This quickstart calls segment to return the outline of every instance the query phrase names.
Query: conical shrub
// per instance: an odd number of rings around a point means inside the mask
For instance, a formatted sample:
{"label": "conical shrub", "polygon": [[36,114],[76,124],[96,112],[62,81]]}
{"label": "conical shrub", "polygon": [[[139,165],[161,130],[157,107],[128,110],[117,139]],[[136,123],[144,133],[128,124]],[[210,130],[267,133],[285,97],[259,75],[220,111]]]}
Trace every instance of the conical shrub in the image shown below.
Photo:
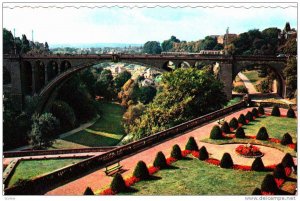
{"label": "conical shrub", "polygon": [[168,166],[167,163],[166,159],[164,154],[160,151],[161,152],[158,152],[154,161],[153,166],[155,167],[159,167],[157,168],[163,169],[167,167]]}
{"label": "conical shrub", "polygon": [[116,192],[119,193],[117,192],[122,192],[126,191],[127,188],[124,180],[121,174],[117,173],[116,173],[111,183],[111,187],[112,191]]}
{"label": "conical shrub", "polygon": [[287,112],[287,117],[290,118],[295,118],[296,116],[294,110],[291,108],[289,108]]}
{"label": "conical shrub", "polygon": [[269,174],[267,174],[264,179],[261,185],[261,191],[264,192],[271,193],[275,195],[277,194],[278,190],[278,188],[273,175]]}
{"label": "conical shrub", "polygon": [[255,108],[253,108],[252,111],[253,116],[257,118],[259,115],[258,116],[259,113],[257,109]]}
{"label": "conical shrub", "polygon": [[256,136],[256,139],[259,140],[268,140],[269,138],[269,136],[265,127],[261,127],[258,132]]}
{"label": "conical shrub", "polygon": [[293,143],[291,135],[289,133],[285,133],[282,138],[281,140],[281,144],[283,145],[292,144]]}
{"label": "conical shrub", "polygon": [[237,128],[237,129],[235,133],[235,137],[238,138],[245,138],[246,137],[245,134],[244,129],[241,127]]}
{"label": "conical shrub", "polygon": [[133,173],[133,177],[134,176],[143,180],[144,179],[150,178],[148,177],[150,176],[147,166],[144,161],[139,161],[137,164]]}
{"label": "conical shrub", "polygon": [[247,119],[245,120],[252,121],[253,121],[253,114],[249,111],[248,111],[245,117]]}
{"label": "conical shrub", "polygon": [[281,162],[284,167],[288,167],[292,168],[290,167],[295,167],[294,161],[293,158],[290,153],[286,153]]}
{"label": "conical shrub", "polygon": [[272,110],[271,115],[274,116],[280,116],[281,115],[280,112],[279,107],[276,105],[275,105]]}
{"label": "conical shrub", "polygon": [[199,160],[203,160],[201,161],[206,160],[209,158],[209,155],[205,146],[202,146],[199,151]]}
{"label": "conical shrub", "polygon": [[296,141],[294,151],[297,152],[297,143]]}
{"label": "conical shrub", "polygon": [[264,108],[261,106],[259,106],[258,109],[258,113],[262,115],[266,114],[265,113]]}
{"label": "conical shrub", "polygon": [[252,164],[251,169],[255,171],[264,171],[265,169],[265,167],[261,158],[262,157],[258,157],[257,159],[256,157]]}
{"label": "conical shrub", "polygon": [[228,153],[224,153],[220,163],[220,167],[225,168],[232,168],[233,166],[233,161],[230,154]]}
{"label": "conical shrub", "polygon": [[238,119],[238,123],[240,123],[244,125],[246,124],[246,119],[244,114],[241,114]]}
{"label": "conical shrub", "polygon": [[210,139],[222,139],[223,138],[222,133],[222,132],[219,126],[215,125],[212,129],[210,133]]}
{"label": "conical shrub", "polygon": [[230,129],[229,124],[225,121],[221,127],[222,132],[226,133],[226,134],[230,133]]}
{"label": "conical shrub", "polygon": [[185,147],[186,150],[194,151],[198,151],[198,146],[194,138],[195,137],[190,137]]}
{"label": "conical shrub", "polygon": [[273,174],[274,178],[283,179],[287,178],[286,177],[286,175],[284,167],[280,162],[278,165],[277,164],[273,172]]}
{"label": "conical shrub", "polygon": [[178,160],[182,159],[182,153],[180,148],[179,145],[175,144],[177,145],[175,145],[172,147],[171,156],[172,157]]}
{"label": "conical shrub", "polygon": [[94,193],[90,187],[87,187],[84,192],[83,195],[94,195]]}
{"label": "conical shrub", "polygon": [[252,195],[262,195],[261,190],[259,188],[255,188],[253,192],[252,191]]}
{"label": "conical shrub", "polygon": [[235,117],[231,119],[229,123],[229,125],[231,128],[236,129],[238,126],[238,121]]}

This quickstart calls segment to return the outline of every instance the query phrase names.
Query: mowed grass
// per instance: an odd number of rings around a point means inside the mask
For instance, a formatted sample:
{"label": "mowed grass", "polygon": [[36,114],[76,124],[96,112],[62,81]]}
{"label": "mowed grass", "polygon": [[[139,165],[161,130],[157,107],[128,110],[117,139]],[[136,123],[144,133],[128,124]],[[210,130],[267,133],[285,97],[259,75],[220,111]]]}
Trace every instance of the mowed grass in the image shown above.
{"label": "mowed grass", "polygon": [[61,139],[60,143],[63,144],[62,140],[65,141],[72,142],[72,146],[76,144],[82,145],[88,147],[111,146],[118,144],[125,134],[124,128],[121,123],[122,121],[123,114],[125,111],[119,104],[107,102],[99,102],[99,107],[101,111],[100,118],[91,126],[81,131],[68,136]]}
{"label": "mowed grass", "polygon": [[257,84],[262,80],[264,79],[262,77],[261,79],[258,75],[258,71],[257,70],[253,70],[249,71],[248,72],[247,70],[242,72],[250,81],[251,82],[255,85],[256,84]]}
{"label": "mowed grass", "polygon": [[181,160],[172,164],[179,169],[168,169],[159,171],[154,175],[162,178],[157,180],[141,181],[137,183],[132,187],[139,191],[130,193],[127,194],[136,195],[251,195],[253,190],[257,187],[259,188],[267,172],[243,171],[239,170],[225,169],[215,166],[206,163],[197,159],[190,160]]}
{"label": "mowed grass", "polygon": [[74,163],[76,163],[82,160],[83,159],[44,159],[42,160],[25,160],[20,162],[17,166],[10,180],[9,179],[8,187],[13,186],[19,179],[24,180],[32,179],[38,176],[48,173]]}

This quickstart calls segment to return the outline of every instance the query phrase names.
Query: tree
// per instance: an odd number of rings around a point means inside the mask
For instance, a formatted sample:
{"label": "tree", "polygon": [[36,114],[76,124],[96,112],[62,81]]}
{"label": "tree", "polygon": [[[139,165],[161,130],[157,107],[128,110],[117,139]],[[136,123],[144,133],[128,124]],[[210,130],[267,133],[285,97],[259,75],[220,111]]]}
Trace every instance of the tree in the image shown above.
{"label": "tree", "polygon": [[7,29],[3,28],[3,54],[8,54],[13,53],[14,45],[14,39],[13,35],[10,30],[9,32]]}
{"label": "tree", "polygon": [[80,77],[80,81],[81,80],[83,84],[85,84],[90,94],[94,96],[94,86],[96,82],[97,81],[95,77],[91,71],[92,70],[88,69],[79,74]]}
{"label": "tree", "polygon": [[216,45],[217,45],[217,41],[216,38],[213,38],[209,36],[206,36],[204,40],[201,42],[200,49],[203,50],[213,50]]}
{"label": "tree", "polygon": [[153,54],[160,54],[162,51],[162,49],[159,42],[155,41],[149,41],[145,43],[143,47],[143,51],[144,53]]}
{"label": "tree", "polygon": [[171,38],[162,42],[161,47],[162,47],[162,51],[168,51],[172,49],[173,48],[173,44],[176,43],[180,43],[180,40],[175,37],[176,36],[171,36]]}
{"label": "tree", "polygon": [[49,46],[47,42],[45,42],[44,48],[45,46],[45,51],[48,52],[50,51]]}
{"label": "tree", "polygon": [[122,72],[116,76],[116,78],[114,80],[115,86],[118,92],[120,91],[122,86],[132,77],[131,73],[127,71],[123,71],[125,72]]}
{"label": "tree", "polygon": [[94,87],[95,94],[98,95],[102,96],[109,100],[114,96],[113,78],[112,73],[110,70],[106,69],[104,69],[101,73],[99,78],[95,84]]}
{"label": "tree", "polygon": [[58,130],[59,125],[59,121],[50,113],[45,113],[41,115],[39,115],[35,114],[32,118],[33,123],[32,125],[32,129],[29,135],[30,143],[35,149],[40,149],[48,147],[52,145],[53,143]]}
{"label": "tree", "polygon": [[294,57],[290,57],[288,60],[287,65],[283,71],[284,75],[286,78],[287,96],[288,98],[292,98],[295,97],[296,92],[297,88],[297,59]]}
{"label": "tree", "polygon": [[156,94],[156,89],[153,87],[149,86],[145,86],[140,88],[139,89],[138,99],[141,103],[146,104],[147,104],[152,101]]}
{"label": "tree", "polygon": [[29,42],[25,34],[23,34],[22,37],[22,48],[21,52],[24,53],[26,53],[31,50]]}

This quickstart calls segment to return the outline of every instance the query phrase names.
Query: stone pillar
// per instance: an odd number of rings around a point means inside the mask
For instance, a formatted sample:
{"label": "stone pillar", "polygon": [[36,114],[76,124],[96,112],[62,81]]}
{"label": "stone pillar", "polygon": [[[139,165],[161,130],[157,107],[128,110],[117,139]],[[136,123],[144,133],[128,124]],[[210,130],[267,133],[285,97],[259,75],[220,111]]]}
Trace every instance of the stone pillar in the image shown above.
{"label": "stone pillar", "polygon": [[21,77],[21,65],[19,61],[10,61],[11,77],[11,85],[12,83],[11,92],[11,97],[14,103],[13,106],[14,104],[15,109],[20,110],[22,110],[22,94]]}
{"label": "stone pillar", "polygon": [[47,65],[44,65],[44,69],[46,69],[44,71],[45,75],[44,79],[45,77],[45,85],[47,85],[48,81],[48,74],[47,69]]}
{"label": "stone pillar", "polygon": [[224,91],[226,95],[228,100],[232,99],[232,66],[233,68],[232,64],[228,63],[220,63],[219,78],[224,84]]}
{"label": "stone pillar", "polygon": [[37,70],[35,66],[34,62],[31,62],[32,72],[32,94],[33,96],[36,92],[37,84],[37,78],[38,80],[37,74]]}

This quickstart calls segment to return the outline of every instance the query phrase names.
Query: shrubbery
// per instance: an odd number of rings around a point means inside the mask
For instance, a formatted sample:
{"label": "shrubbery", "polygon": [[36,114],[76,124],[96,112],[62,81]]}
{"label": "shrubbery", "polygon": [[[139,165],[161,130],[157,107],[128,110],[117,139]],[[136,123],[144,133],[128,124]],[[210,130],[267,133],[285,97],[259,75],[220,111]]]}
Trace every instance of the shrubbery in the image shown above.
{"label": "shrubbery", "polygon": [[259,188],[255,188],[253,192],[252,191],[252,195],[262,195],[261,190]]}
{"label": "shrubbery", "polygon": [[222,158],[220,163],[220,167],[225,168],[232,168],[233,166],[233,161],[230,154],[228,153],[224,153],[224,154]]}
{"label": "shrubbery", "polygon": [[258,108],[258,113],[262,115],[266,114],[265,113],[264,108],[260,105]]}
{"label": "shrubbery", "polygon": [[243,85],[238,85],[240,86],[235,86],[233,90],[234,91],[238,93],[244,93],[248,94],[248,89]]}
{"label": "shrubbery", "polygon": [[253,121],[253,114],[249,111],[248,111],[245,117],[247,119],[245,120],[252,121]]}
{"label": "shrubbery", "polygon": [[168,166],[167,163],[166,159],[164,154],[160,151],[161,152],[158,152],[154,161],[153,166],[156,167],[160,168],[161,169],[166,168]]}
{"label": "shrubbery", "polygon": [[241,127],[237,128],[237,129],[235,133],[235,137],[238,138],[245,138],[246,137],[245,134],[244,129]]}
{"label": "shrubbery", "polygon": [[290,153],[286,153],[286,154],[283,158],[281,162],[284,167],[295,167],[294,161],[293,158]]}
{"label": "shrubbery", "polygon": [[264,179],[261,185],[261,190],[262,192],[266,192],[274,194],[277,194],[278,190],[278,188],[273,175],[269,174],[267,174]]}
{"label": "shrubbery", "polygon": [[268,140],[269,138],[269,136],[265,127],[261,127],[258,132],[256,136],[256,139],[259,140]]}
{"label": "shrubbery", "polygon": [[257,118],[259,113],[257,109],[255,108],[253,108],[252,111],[253,116]]}
{"label": "shrubbery", "polygon": [[117,173],[116,173],[111,183],[111,187],[112,191],[117,192],[115,193],[121,192],[125,192],[127,188],[124,180],[121,174]]}
{"label": "shrubbery", "polygon": [[240,123],[244,125],[246,124],[246,119],[244,114],[241,114],[238,119],[238,123]]}
{"label": "shrubbery", "polygon": [[209,158],[209,155],[207,151],[205,146],[202,146],[199,151],[199,160],[205,160]]}
{"label": "shrubbery", "polygon": [[287,117],[290,118],[295,118],[296,116],[294,110],[291,108],[289,108],[287,112]]}
{"label": "shrubbery", "polygon": [[210,133],[210,139],[222,139],[223,138],[221,128],[219,126],[215,125],[212,129]]}
{"label": "shrubbery", "polygon": [[94,195],[94,193],[90,187],[87,187],[84,192],[83,195]]}
{"label": "shrubbery", "polygon": [[179,145],[175,144],[177,145],[174,145],[172,149],[171,156],[172,157],[178,160],[180,160],[182,157],[181,149],[180,149]]}
{"label": "shrubbery", "polygon": [[186,150],[194,151],[198,151],[198,146],[194,138],[195,137],[190,137],[185,147]]}
{"label": "shrubbery", "polygon": [[277,164],[273,172],[273,176],[276,178],[281,179],[285,179],[286,177],[286,175],[284,167],[280,162],[278,165]]}
{"label": "shrubbery", "polygon": [[150,176],[149,173],[147,166],[144,161],[139,161],[136,166],[134,170],[133,175],[134,176],[143,180],[144,179],[150,178],[148,177]]}
{"label": "shrubbery", "polygon": [[238,121],[234,116],[234,119],[233,117],[229,123],[229,126],[234,129],[236,129],[238,126]]}
{"label": "shrubbery", "polygon": [[230,133],[230,129],[229,124],[225,121],[221,127],[222,132],[226,133],[226,134]]}
{"label": "shrubbery", "polygon": [[289,133],[285,133],[282,138],[281,143],[283,145],[292,144],[293,143],[291,135]]}
{"label": "shrubbery", "polygon": [[275,105],[272,110],[271,115],[274,116],[280,116],[281,115],[280,112],[279,107],[276,105]]}
{"label": "shrubbery", "polygon": [[261,158],[262,157],[258,157],[257,159],[256,157],[252,164],[251,169],[255,171],[264,171],[265,169],[265,167]]}

